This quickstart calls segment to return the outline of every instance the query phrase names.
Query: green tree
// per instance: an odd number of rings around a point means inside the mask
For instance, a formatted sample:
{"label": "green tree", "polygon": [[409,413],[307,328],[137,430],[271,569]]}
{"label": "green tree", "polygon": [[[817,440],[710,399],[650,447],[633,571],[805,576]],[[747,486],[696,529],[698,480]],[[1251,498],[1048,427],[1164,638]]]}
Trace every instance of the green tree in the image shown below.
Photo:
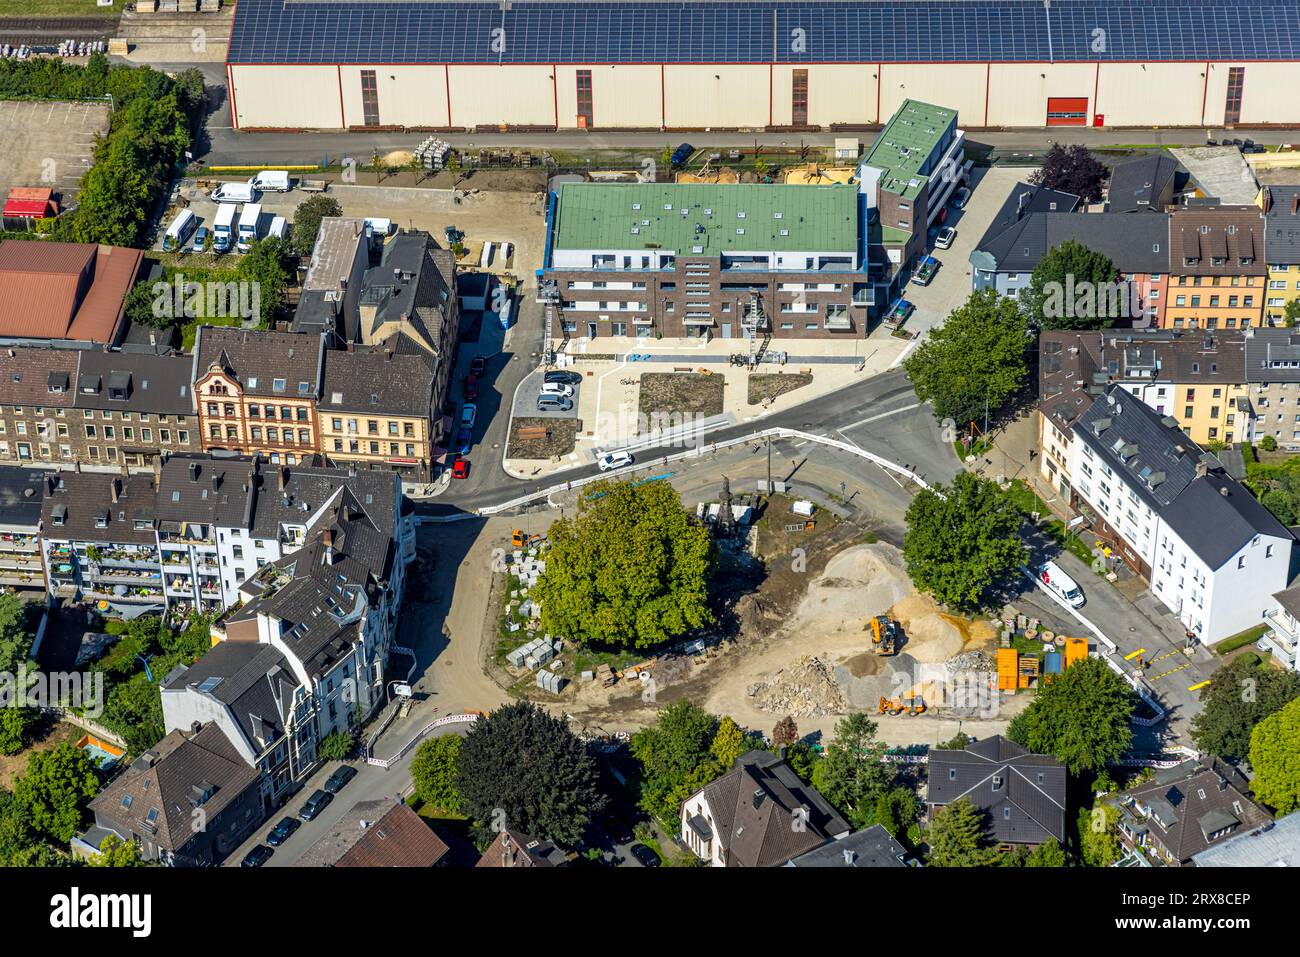
{"label": "green tree", "polygon": [[549,530],[546,568],[534,592],[541,603],[542,630],[588,644],[647,648],[681,636],[714,621],[708,606],[708,585],[716,563],[716,550],[710,532],[682,507],[678,493],[667,483],[598,482],[579,498],[578,515],[555,522]]}
{"label": "green tree", "polygon": [[1110,258],[1074,240],[1068,240],[1051,248],[1035,268],[1023,300],[1032,325],[1042,330],[1059,329],[1081,330],[1107,328],[1114,325],[1117,318],[1128,318],[1129,309],[1127,289],[1116,282],[1117,270]]}
{"label": "green tree", "polygon": [[1300,674],[1261,664],[1250,656],[1243,655],[1220,667],[1200,694],[1202,709],[1192,720],[1192,737],[1200,751],[1238,760],[1248,756],[1251,743],[1251,733],[1257,724],[1300,696]]}
{"label": "green tree", "polygon": [[134,842],[124,842],[116,834],[109,834],[101,843],[99,852],[88,859],[87,865],[91,867],[141,867],[146,866],[146,862],[141,858],[140,849]]}
{"label": "green tree", "polygon": [[356,742],[356,737],[354,733],[342,730],[331,733],[321,741],[319,751],[320,756],[324,761],[344,760],[351,754]]}
{"label": "green tree", "polygon": [[1100,201],[1102,184],[1106,174],[1106,167],[1082,144],[1067,145],[1056,143],[1051,146],[1044,158],[1042,166],[1029,175],[1031,183],[1078,196],[1084,204]]}
{"label": "green tree", "polygon": [[738,758],[749,750],[749,740],[732,718],[724,716],[721,720],[710,747],[711,754],[722,768],[730,769]]}
{"label": "green tree", "polygon": [[1273,808],[1278,815],[1288,814],[1300,808],[1300,699],[1292,701],[1273,714],[1260,721],[1251,734],[1250,762],[1255,774],[1251,787],[1256,799]]}
{"label": "green tree", "polygon": [[16,780],[13,793],[15,800],[35,830],[62,844],[69,842],[82,825],[86,804],[99,792],[99,781],[87,753],[66,742],[50,750],[34,752],[29,756],[26,772]]}
{"label": "green tree", "polygon": [[601,811],[607,801],[599,786],[597,765],[584,744],[571,732],[564,721],[525,701],[503,706],[471,727],[460,748],[458,786],[467,812],[480,826],[500,830],[503,826],[571,847],[578,843],[592,815]]}
{"label": "green tree", "polygon": [[447,813],[460,814],[462,806],[462,798],[458,789],[459,767],[458,763],[462,740],[457,734],[447,734],[421,742],[410,767],[416,793],[421,800]]}
{"label": "green tree", "polygon": [[0,755],[17,755],[23,748],[28,730],[35,722],[37,715],[36,709],[22,707],[5,706],[0,708]]}
{"label": "green tree", "polygon": [[640,806],[649,814],[667,825],[675,825],[683,801],[695,790],[724,773],[725,769],[713,758],[711,749],[720,724],[720,719],[684,699],[660,710],[654,722],[633,734],[630,743],[632,754],[641,764],[640,787]]}
{"label": "green tree", "polygon": [[986,813],[976,809],[968,799],[962,798],[943,807],[934,813],[927,838],[930,850],[929,866],[946,867],[982,867],[996,864],[999,852],[988,846]]}
{"label": "green tree", "polygon": [[101,722],[124,739],[130,751],[137,753],[151,748],[166,735],[159,686],[149,681],[146,673],[142,671],[126,680],[112,685],[107,693]]}
{"label": "green tree", "polygon": [[30,627],[30,606],[13,594],[2,594],[0,598],[0,671],[14,674],[20,666],[28,661],[34,636]]}
{"label": "green tree", "polygon": [[313,249],[322,219],[328,217],[338,217],[342,215],[342,208],[336,200],[324,194],[318,194],[309,198],[297,206],[294,214],[291,235],[291,249],[297,255],[309,255]]}
{"label": "green tree", "polygon": [[1026,316],[1015,299],[1001,296],[993,288],[976,292],[921,344],[903,364],[920,400],[931,402],[937,418],[953,422],[958,428],[996,412],[1022,388],[1028,377],[1027,351],[1030,344]]}
{"label": "green tree", "polygon": [[1057,841],[1053,838],[1033,849],[1027,856],[1024,862],[1025,867],[1041,867],[1062,868],[1068,866],[1068,859],[1065,851]]}
{"label": "green tree", "polygon": [[1086,867],[1109,867],[1118,861],[1124,853],[1117,832],[1119,812],[1112,804],[1098,804],[1091,808],[1080,808],[1078,822],[1080,859]]}
{"label": "green tree", "polygon": [[920,802],[915,792],[907,786],[899,785],[878,793],[869,820],[863,820],[863,827],[879,823],[893,836],[901,842],[910,842],[910,833],[920,817]]}
{"label": "green tree", "polygon": [[1287,302],[1284,308],[1284,318],[1287,325],[1292,326],[1300,324],[1300,297],[1291,299]]}
{"label": "green tree", "polygon": [[1020,537],[1022,518],[1013,500],[993,482],[963,470],[948,487],[925,489],[915,496],[907,510],[903,552],[907,570],[916,587],[933,595],[939,601],[963,610],[974,610],[995,599],[1005,584],[1018,578],[1021,566],[1028,560],[1028,552]]}
{"label": "green tree", "polygon": [[1032,751],[1054,755],[1074,775],[1098,771],[1125,754],[1133,738],[1129,723],[1136,698],[1131,688],[1100,659],[1089,658],[1075,663],[1040,688],[1030,706],[1012,719],[1006,736]]}
{"label": "green tree", "polygon": [[786,760],[799,778],[806,783],[811,783],[815,768],[820,759],[818,754],[810,742],[796,741],[786,747]]}
{"label": "green tree", "polygon": [[825,757],[815,765],[812,777],[814,787],[838,810],[859,827],[869,820],[877,798],[889,784],[891,772],[882,761],[884,746],[876,739],[877,725],[863,713],[856,712],[836,722],[833,740],[827,745]]}

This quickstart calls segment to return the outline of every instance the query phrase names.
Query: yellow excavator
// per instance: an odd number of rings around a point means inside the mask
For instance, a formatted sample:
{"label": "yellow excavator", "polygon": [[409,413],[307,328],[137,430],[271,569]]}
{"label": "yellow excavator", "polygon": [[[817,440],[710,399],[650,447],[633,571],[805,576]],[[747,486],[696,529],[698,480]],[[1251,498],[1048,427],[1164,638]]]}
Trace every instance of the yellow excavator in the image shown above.
{"label": "yellow excavator", "polygon": [[899,630],[897,622],[888,616],[880,615],[869,619],[869,630],[871,634],[872,648],[875,654],[885,656],[897,654],[899,641]]}
{"label": "yellow excavator", "polygon": [[883,696],[879,698],[878,713],[896,716],[905,712],[910,716],[922,715],[927,709],[924,699],[919,690],[913,689],[897,699],[891,699]]}

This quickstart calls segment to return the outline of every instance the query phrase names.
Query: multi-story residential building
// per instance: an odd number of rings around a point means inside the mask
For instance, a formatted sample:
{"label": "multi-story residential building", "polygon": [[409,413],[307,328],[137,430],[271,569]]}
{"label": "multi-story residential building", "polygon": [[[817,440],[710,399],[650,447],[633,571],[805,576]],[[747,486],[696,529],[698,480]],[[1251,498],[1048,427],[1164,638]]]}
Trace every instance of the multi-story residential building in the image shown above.
{"label": "multi-story residential building", "polygon": [[46,580],[40,540],[40,525],[46,478],[45,473],[25,468],[0,467],[0,591],[46,591]]}
{"label": "multi-story residential building", "polygon": [[929,227],[946,219],[945,207],[953,192],[967,176],[964,151],[965,133],[957,127],[957,110],[908,99],[901,104],[858,167],[858,178],[869,216],[879,226],[879,242],[889,263],[903,267],[926,249]]}
{"label": "multi-story residential building", "polygon": [[[1097,288],[1065,285],[1060,302],[1068,314],[1103,317],[1125,325],[1158,325],[1166,302],[1169,266],[1167,214],[1134,217],[1123,213],[1024,212],[1007,228],[1000,228],[1003,220],[999,217],[970,255],[974,289],[995,288],[1004,295],[1019,295],[1029,284],[1035,268],[1051,249],[1071,240],[1108,257],[1117,269],[1116,282]],[[1007,203],[1017,201],[1014,194]]]}
{"label": "multi-story residential building", "polygon": [[1267,186],[1261,192],[1266,232],[1264,249],[1268,270],[1264,313],[1267,324],[1274,326],[1288,326],[1286,314],[1288,306],[1300,298],[1300,186]]}
{"label": "multi-story residential building", "polygon": [[365,271],[359,305],[359,330],[347,341],[373,346],[382,344],[398,334],[404,334],[440,360],[446,371],[438,377],[440,394],[445,394],[445,381],[455,360],[455,350],[459,333],[459,302],[456,292],[455,258],[451,251],[440,247],[426,231],[408,230],[391,237],[385,244],[379,264]]}
{"label": "multi-story residential building", "polygon": [[1273,595],[1287,585],[1294,539],[1289,531],[1180,429],[1174,417],[1162,416],[1115,384],[1110,386],[1068,424],[1065,462],[1057,464],[1072,506],[1088,521],[1093,532],[1149,583],[1152,594],[1178,617],[1189,634],[1208,646],[1257,624],[1275,603]]}
{"label": "multi-story residential building", "polygon": [[1248,408],[1250,423],[1249,441],[1258,441],[1270,436],[1280,445],[1289,449],[1300,448],[1300,336],[1292,328],[1264,328],[1251,331],[1245,338],[1246,362],[1246,377],[1249,385]]}
{"label": "multi-story residential building", "polygon": [[[1032,272],[1015,272],[999,266],[1000,259],[1005,259],[1014,248],[1014,241],[1025,228],[1024,223],[1030,217],[1050,213],[1073,213],[1079,204],[1076,195],[1033,184],[1018,182],[1004,201],[969,257],[972,267],[972,280],[974,289],[995,288],[1001,295],[1018,296],[1021,290],[1028,286]],[[1034,259],[1034,264],[1042,256],[1041,251]]]}
{"label": "multi-story residential building", "polygon": [[867,334],[872,288],[866,262],[866,242],[859,226],[858,192],[847,186],[564,183],[552,197],[543,283],[543,299],[550,291],[565,338],[641,337],[696,338],[861,338]]}
{"label": "multi-story residential building", "polygon": [[0,243],[0,345],[40,342],[76,343],[109,346],[119,343],[125,327],[124,298],[134,283],[144,257],[142,250],[89,243],[39,242],[8,240]]}
{"label": "multi-story residential building", "polygon": [[153,474],[141,473],[126,476],[74,471],[49,474],[42,510],[43,548],[50,590],[55,597],[77,598],[96,605],[103,611],[137,612],[163,609],[166,604],[156,529],[157,499]]}
{"label": "multi-story residential building", "polygon": [[294,333],[314,335],[325,334],[327,345],[334,348],[359,339],[359,301],[369,260],[370,242],[364,220],[340,217],[326,217],[321,220],[292,327]]}
{"label": "multi-story residential building", "polygon": [[334,463],[391,469],[408,481],[423,482],[430,480],[434,442],[445,439],[441,431],[441,400],[435,392],[435,366],[451,368],[416,344],[403,333],[378,346],[353,346],[325,353],[322,396],[319,408],[322,450]]}
{"label": "multi-story residential building", "polygon": [[205,326],[199,328],[194,347],[193,378],[194,409],[198,414],[201,440],[205,449],[264,454],[274,463],[293,464],[320,450],[317,414],[325,340],[324,334],[308,335]]}
{"label": "multi-story residential building", "polygon": [[1067,424],[1093,401],[1107,383],[1118,384],[1162,415],[1172,416],[1193,441],[1202,444],[1220,442],[1228,444],[1244,440],[1250,433],[1250,408],[1245,359],[1245,335],[1240,332],[1111,329],[1091,332],[1047,331],[1040,335],[1040,439],[1044,454],[1039,470],[1054,488],[1059,486],[1058,467],[1068,445]]}
{"label": "multi-story residential building", "polygon": [[1112,169],[1107,191],[1106,210],[1110,212],[1163,212],[1174,203],[1177,187],[1179,166],[1177,160],[1162,151],[1118,164]]}
{"label": "multi-story residential building", "polygon": [[1169,291],[1161,324],[1164,328],[1223,330],[1256,328],[1261,324],[1264,312],[1266,274],[1265,251],[1265,220],[1262,211],[1256,206],[1206,206],[1178,209],[1169,214]]}
{"label": "multi-story residential building", "polygon": [[0,462],[32,462],[67,467],[75,463],[90,469],[148,469],[163,453],[200,450],[191,392],[192,362],[187,356],[89,349],[14,347],[0,353]]}
{"label": "multi-story residential building", "polygon": [[1276,662],[1286,668],[1300,671],[1300,584],[1275,593],[1273,607],[1266,612],[1264,620],[1269,629],[1261,640]]}

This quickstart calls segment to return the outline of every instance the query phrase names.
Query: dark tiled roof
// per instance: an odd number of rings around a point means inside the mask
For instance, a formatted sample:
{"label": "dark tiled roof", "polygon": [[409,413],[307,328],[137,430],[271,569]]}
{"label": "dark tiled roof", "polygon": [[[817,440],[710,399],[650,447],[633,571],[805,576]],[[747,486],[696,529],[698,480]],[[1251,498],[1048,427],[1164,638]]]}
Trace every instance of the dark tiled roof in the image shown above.
{"label": "dark tiled roof", "polygon": [[1267,263],[1279,265],[1300,265],[1300,186],[1269,186],[1267,196],[1266,231],[1265,250]]}
{"label": "dark tiled roof", "polygon": [[882,825],[876,824],[839,840],[830,841],[815,849],[790,860],[786,866],[799,867],[906,867],[907,852],[889,833]]}
{"label": "dark tiled roof", "polygon": [[0,527],[27,527],[34,528],[40,523],[45,487],[45,472],[28,468],[0,466]]}
{"label": "dark tiled roof", "polygon": [[1107,199],[1107,210],[1113,212],[1161,211],[1157,204],[1161,196],[1174,179],[1178,169],[1178,162],[1163,152],[1144,156],[1118,165],[1112,170]]}
{"label": "dark tiled roof", "polygon": [[360,346],[350,351],[331,351],[326,353],[321,409],[340,412],[432,417],[434,397],[434,376],[429,355],[416,347],[417,351],[398,351],[399,341],[409,338],[403,335],[394,337],[381,346],[371,347]]}
{"label": "dark tiled roof", "polygon": [[1210,835],[1221,829],[1232,828],[1234,832],[1248,831],[1270,820],[1270,815],[1247,797],[1249,785],[1239,773],[1216,759],[1211,758],[1204,761],[1189,760],[1169,769],[1158,771],[1153,782],[1123,792],[1121,797],[1127,807],[1129,799],[1150,810],[1146,820],[1151,838],[1163,845],[1173,859],[1183,863],[1228,835],[1212,841]]}
{"label": "dark tiled roof", "polygon": [[303,525],[343,487],[350,488],[359,503],[380,529],[390,536],[395,536],[395,519],[400,504],[397,478],[392,471],[373,469],[358,469],[354,472],[339,468],[298,465],[282,466],[259,463],[251,531],[255,537],[270,538],[277,535],[282,523]]}
{"label": "dark tiled roof", "polygon": [[[123,476],[109,473],[71,472],[54,473],[47,482],[42,514],[44,533],[48,538],[135,544],[156,544],[157,504],[153,476],[139,473]],[[112,501],[115,488],[118,492],[118,501]],[[136,528],[136,522],[147,523],[143,528]],[[106,521],[102,527],[96,524],[101,519]]]}
{"label": "dark tiled roof", "polygon": [[1031,214],[1054,212],[1073,212],[1078,206],[1078,197],[1072,194],[1054,190],[1041,186],[1019,182],[1014,187],[991,221],[976,247],[976,251],[988,250],[992,255],[1008,247],[1008,240],[1001,238],[1018,231],[1019,225]]}
{"label": "dark tiled roof", "polygon": [[251,504],[251,480],[254,468],[253,459],[245,457],[215,458],[211,456],[183,454],[170,456],[159,469],[158,517],[165,531],[178,531],[181,523],[221,525],[225,527],[240,527],[246,522]]}
{"label": "dark tiled roof", "polygon": [[358,802],[320,839],[295,864],[301,867],[433,867],[449,853],[448,845],[413,810],[401,803],[381,799]]}
{"label": "dark tiled roof", "polygon": [[80,350],[39,347],[13,347],[0,350],[0,404],[9,405],[65,408],[73,405]]}
{"label": "dark tiled roof", "polygon": [[[160,846],[176,852],[181,849],[194,837],[193,812],[201,806],[210,820],[249,788],[257,785],[259,772],[244,762],[216,724],[208,723],[194,736],[180,730],[172,732],[128,768],[90,803],[90,809],[128,825],[134,833],[155,841]],[[129,797],[129,808],[123,805]],[[152,810],[154,821],[148,820]]]}
{"label": "dark tiled roof", "polygon": [[1250,331],[1245,340],[1246,366],[1246,381],[1251,382],[1300,382],[1300,332],[1293,328],[1261,328]]}
{"label": "dark tiled roof", "polygon": [[373,340],[375,330],[389,322],[404,322],[409,333],[436,349],[441,339],[439,330],[452,314],[455,301],[454,257],[449,250],[441,249],[426,232],[408,231],[395,236],[386,243],[380,265],[371,268],[365,273],[360,303],[363,310],[372,309],[376,312],[371,320],[362,319],[361,340]]}
{"label": "dark tiled roof", "polygon": [[[849,830],[848,824],[815,789],[801,781],[785,761],[772,752],[755,750],[741,756],[730,772],[705,787],[703,793],[713,814],[718,839],[725,851],[726,866],[764,867],[778,866]],[[807,818],[801,828],[793,825],[806,808]]]}
{"label": "dark tiled roof", "polygon": [[[319,396],[324,336],[205,326],[201,326],[196,339],[194,373],[196,379],[206,375],[212,365],[217,365],[236,376],[247,394],[266,397],[293,397],[314,398]],[[282,391],[274,389],[277,379],[285,382]]]}
{"label": "dark tiled roof", "polygon": [[[1292,535],[1242,486],[1222,472],[1214,458],[1205,454],[1171,419],[1163,419],[1153,410],[1118,386],[1108,386],[1104,395],[1098,398],[1074,425],[1074,432],[1142,498],[1212,570],[1218,568],[1256,535],[1264,534],[1290,540]],[[1200,464],[1206,465],[1204,474],[1197,475]]]}
{"label": "dark tiled roof", "polygon": [[1253,830],[1242,832],[1216,843],[1210,848],[1195,855],[1194,862],[1197,867],[1300,867],[1300,814],[1290,814],[1274,823],[1266,824]]}
{"label": "dark tiled roof", "polygon": [[1170,268],[1168,249],[1168,217],[1164,214],[1136,218],[1123,213],[1049,213],[1030,213],[986,244],[982,243],[972,255],[981,257],[977,265],[986,269],[991,261],[1000,272],[1032,272],[1048,251],[1068,241],[1074,241],[1108,257],[1119,272],[1129,274],[1166,274]]}
{"label": "dark tiled roof", "polygon": [[1065,768],[1055,758],[1034,753],[999,735],[975,743],[962,750],[935,749],[929,753],[928,802],[941,807],[964,797],[978,809],[989,813],[992,831],[998,842],[1038,844],[1051,839],[1064,840],[1067,777]]}
{"label": "dark tiled roof", "polygon": [[476,864],[478,868],[523,867],[551,867],[564,866],[568,863],[563,853],[550,841],[540,841],[517,831],[506,829],[486,849]]}
{"label": "dark tiled roof", "polygon": [[[141,353],[82,351],[78,368],[75,404],[78,408],[105,409],[162,414],[188,415],[194,412],[191,390],[192,359],[183,355],[161,356]],[[97,390],[87,391],[82,385],[98,384]]]}
{"label": "dark tiled roof", "polygon": [[168,676],[163,687],[170,692],[191,688],[228,707],[253,753],[260,752],[284,735],[286,719],[292,708],[293,693],[298,684],[284,656],[273,646],[257,642],[228,640],[217,643],[186,669]]}
{"label": "dark tiled roof", "polygon": [[[1255,206],[1219,206],[1176,210],[1170,214],[1169,226],[1170,270],[1175,275],[1229,276],[1234,275],[1263,275],[1265,271],[1265,230],[1263,212]],[[1194,264],[1187,264],[1188,259],[1197,260]],[[1241,259],[1249,259],[1248,263],[1242,264]],[[1216,265],[1215,259],[1224,261]]]}

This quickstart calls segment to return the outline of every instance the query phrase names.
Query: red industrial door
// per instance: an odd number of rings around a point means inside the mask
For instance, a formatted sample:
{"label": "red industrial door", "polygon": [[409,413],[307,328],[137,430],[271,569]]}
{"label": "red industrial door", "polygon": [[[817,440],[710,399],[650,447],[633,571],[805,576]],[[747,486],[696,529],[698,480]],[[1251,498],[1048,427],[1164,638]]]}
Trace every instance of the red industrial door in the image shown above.
{"label": "red industrial door", "polygon": [[1086,126],[1088,118],[1088,97],[1049,97],[1047,103],[1047,126]]}

